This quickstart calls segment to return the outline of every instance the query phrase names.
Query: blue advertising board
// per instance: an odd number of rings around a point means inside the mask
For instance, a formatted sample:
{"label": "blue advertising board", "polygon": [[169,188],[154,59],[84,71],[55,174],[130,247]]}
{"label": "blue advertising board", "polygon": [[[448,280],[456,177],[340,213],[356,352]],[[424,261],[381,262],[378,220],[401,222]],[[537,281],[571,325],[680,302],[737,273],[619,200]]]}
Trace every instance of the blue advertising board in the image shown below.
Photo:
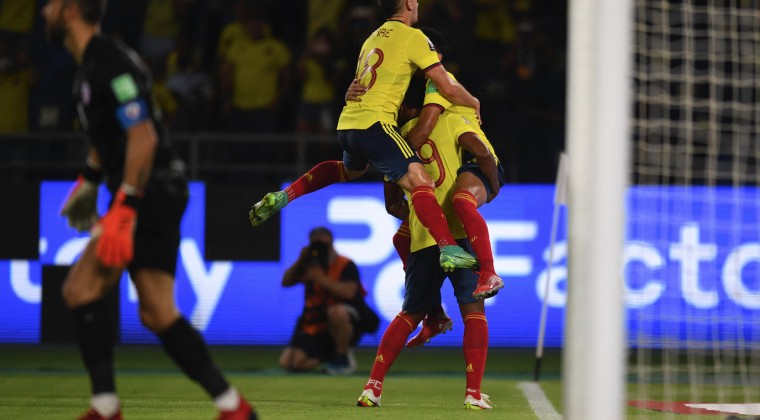
{"label": "blue advertising board", "polygon": [[[380,183],[335,185],[296,200],[281,211],[281,262],[209,261],[204,259],[205,184],[191,183],[191,201],[182,223],[182,238],[177,266],[176,298],[181,311],[201,331],[210,344],[244,344],[285,345],[303,305],[303,287],[283,288],[280,284],[282,271],[295,261],[312,227],[325,226],[334,232],[336,249],[357,263],[370,306],[376,310],[382,321],[378,333],[363,337],[361,345],[377,345],[383,330],[399,311],[403,297],[403,272],[391,240],[399,221],[386,214]],[[630,336],[634,338],[643,327],[650,334],[668,335],[667,331],[637,322],[651,312],[659,314],[675,311],[755,315],[760,314],[758,215],[757,190],[634,187],[629,197],[629,212],[651,217],[632,217],[624,256]],[[567,284],[567,250],[565,217],[561,218],[552,266],[548,266],[554,187],[550,185],[506,185],[496,200],[480,209],[488,224],[497,272],[505,279],[505,289],[485,303],[489,324],[490,346],[535,346],[546,281],[550,278],[546,346],[561,347]],[[44,182],[41,187],[40,216],[40,258],[35,261],[0,261],[0,343],[35,343],[40,341],[41,265],[71,265],[87,242],[87,235],[75,232],[58,213],[71,182]],[[154,336],[139,324],[136,294],[125,273],[121,283],[121,341],[126,343],[157,342]],[[436,338],[430,345],[460,346],[463,327],[450,285],[444,285],[443,303],[454,322],[454,332]],[[104,212],[109,195],[103,189],[98,207]],[[749,229],[734,228],[737,216]],[[728,196],[724,204],[714,198]],[[744,205],[736,206],[737,194]]]}

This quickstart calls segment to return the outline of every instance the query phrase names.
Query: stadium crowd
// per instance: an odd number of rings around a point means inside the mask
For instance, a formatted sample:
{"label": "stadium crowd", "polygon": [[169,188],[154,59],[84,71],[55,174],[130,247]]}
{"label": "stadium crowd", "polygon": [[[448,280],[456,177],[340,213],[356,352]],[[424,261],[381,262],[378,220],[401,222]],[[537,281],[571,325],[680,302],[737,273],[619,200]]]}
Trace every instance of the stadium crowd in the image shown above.
{"label": "stadium crowd", "polygon": [[[102,28],[105,33],[120,39],[139,53],[155,77],[154,96],[173,132],[260,133],[333,133],[345,91],[353,77],[360,44],[383,19],[374,0],[110,0]],[[448,40],[447,68],[481,100],[483,121],[498,155],[502,157],[509,182],[552,182],[559,153],[564,146],[565,36],[566,3],[543,0],[420,0],[420,25],[438,28]],[[5,0],[0,3],[0,116],[0,133],[63,132],[76,130],[71,86],[75,68],[72,58],[62,50],[45,42],[44,23],[39,14],[44,0]],[[332,155],[314,157],[314,161],[337,158]]]}

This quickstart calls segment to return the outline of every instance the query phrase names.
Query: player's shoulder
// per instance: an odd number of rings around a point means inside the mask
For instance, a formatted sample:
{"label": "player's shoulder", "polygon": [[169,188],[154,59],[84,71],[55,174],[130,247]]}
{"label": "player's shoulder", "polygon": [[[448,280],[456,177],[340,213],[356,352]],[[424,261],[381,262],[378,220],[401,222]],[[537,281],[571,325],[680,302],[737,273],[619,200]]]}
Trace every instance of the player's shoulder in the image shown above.
{"label": "player's shoulder", "polygon": [[93,75],[107,79],[126,73],[134,74],[143,71],[139,56],[125,45],[119,42],[101,36],[93,39],[93,49],[92,54],[89,54],[90,70]]}
{"label": "player's shoulder", "polygon": [[458,131],[457,128],[460,130],[465,130],[474,123],[463,115],[459,113],[448,111],[442,113],[438,120],[444,125],[448,126],[451,131]]}

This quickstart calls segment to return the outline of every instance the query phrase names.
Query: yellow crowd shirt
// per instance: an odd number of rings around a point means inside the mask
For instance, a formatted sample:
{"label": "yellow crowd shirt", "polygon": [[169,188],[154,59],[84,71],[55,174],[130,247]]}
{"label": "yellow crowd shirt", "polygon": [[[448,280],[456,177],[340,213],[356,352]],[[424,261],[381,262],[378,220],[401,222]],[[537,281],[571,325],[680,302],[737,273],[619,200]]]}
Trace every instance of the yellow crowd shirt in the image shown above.
{"label": "yellow crowd shirt", "polygon": [[30,70],[22,70],[11,73],[0,74],[0,116],[0,133],[11,133],[24,132],[28,131],[28,106],[29,94],[31,83],[31,74]]}
{"label": "yellow crowd shirt", "polygon": [[256,41],[249,39],[241,40],[233,44],[227,56],[227,60],[234,66],[234,81],[233,104],[236,108],[245,110],[262,109],[268,107],[275,99],[278,93],[280,70],[288,66],[291,61],[291,56],[289,51],[283,43],[273,38],[268,38],[260,41]]}
{"label": "yellow crowd shirt", "polygon": [[[426,86],[426,90],[424,98],[424,105],[434,104],[440,106],[444,111],[455,114],[460,116],[470,123],[472,129],[468,131],[474,132],[487,146],[498,161],[493,147],[477,121],[477,116],[474,109],[464,106],[454,104],[447,100],[439,91],[434,83],[428,79]],[[456,78],[450,73],[448,73],[449,77],[456,82]]]}
{"label": "yellow crowd shirt", "polygon": [[30,33],[33,29],[36,16],[36,2],[29,0],[2,0],[0,3],[0,30],[17,33]]}
{"label": "yellow crowd shirt", "polygon": [[148,35],[160,38],[172,38],[177,36],[180,32],[180,28],[175,16],[174,6],[171,0],[153,0],[148,2],[143,32]]}
{"label": "yellow crowd shirt", "polygon": [[334,88],[327,76],[324,66],[316,60],[309,58],[304,61],[305,72],[305,76],[303,80],[302,97],[302,102],[310,104],[330,104],[334,96]]}
{"label": "yellow crowd shirt", "polygon": [[425,69],[440,64],[434,46],[419,29],[412,28],[399,21],[389,20],[372,33],[363,44],[357,65],[356,76],[368,90],[360,102],[349,101],[342,111],[338,123],[337,129],[366,129],[378,121],[396,126],[397,113],[413,74],[417,68]]}
{"label": "yellow crowd shirt", "polygon": [[[456,239],[466,238],[466,233],[451,204],[458,170],[461,165],[461,148],[458,143],[458,139],[462,134],[473,131],[473,123],[459,115],[451,113],[443,113],[428,139],[420,149],[418,154],[424,165],[426,171],[436,184],[435,192],[436,200],[442,208],[451,232]],[[410,199],[409,204],[410,213],[409,223],[412,240],[410,250],[413,252],[438,244],[419,220]],[[401,128],[401,134],[406,137],[409,132],[417,123],[416,117]],[[406,191],[407,197],[411,197],[410,192]]]}

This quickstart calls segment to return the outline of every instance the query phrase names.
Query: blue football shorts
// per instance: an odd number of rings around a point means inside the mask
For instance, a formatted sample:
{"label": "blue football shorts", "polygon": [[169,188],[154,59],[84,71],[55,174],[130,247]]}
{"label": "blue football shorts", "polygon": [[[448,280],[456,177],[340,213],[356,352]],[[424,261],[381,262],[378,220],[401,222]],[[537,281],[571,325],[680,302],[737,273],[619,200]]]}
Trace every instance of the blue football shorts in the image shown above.
{"label": "blue football shorts", "polygon": [[[450,273],[446,273],[439,265],[439,249],[437,244],[411,253],[408,260],[405,282],[405,293],[402,308],[405,312],[414,313],[427,312],[441,302],[441,290],[444,280],[448,277],[452,285],[457,301],[459,305],[477,302],[472,296],[478,282],[478,275],[469,269],[457,269]],[[471,254],[475,254],[466,239],[458,239],[458,244]]]}
{"label": "blue football shorts", "polygon": [[337,131],[339,144],[343,150],[343,162],[346,169],[351,170],[363,170],[368,163],[383,173],[388,181],[396,181],[407,173],[409,164],[413,162],[421,162],[411,147],[398,132],[396,127],[390,124],[377,122],[368,128],[363,130],[354,129]]}
{"label": "blue football shorts", "polygon": [[[472,159],[466,160],[464,164],[457,170],[457,175],[458,175],[464,172],[468,172],[474,175],[479,178],[484,185],[486,189],[487,194],[490,195],[492,193],[489,181],[485,175],[481,170],[474,157]],[[499,186],[503,186],[506,182],[506,178],[504,170],[500,162],[497,162],[497,166]]]}

